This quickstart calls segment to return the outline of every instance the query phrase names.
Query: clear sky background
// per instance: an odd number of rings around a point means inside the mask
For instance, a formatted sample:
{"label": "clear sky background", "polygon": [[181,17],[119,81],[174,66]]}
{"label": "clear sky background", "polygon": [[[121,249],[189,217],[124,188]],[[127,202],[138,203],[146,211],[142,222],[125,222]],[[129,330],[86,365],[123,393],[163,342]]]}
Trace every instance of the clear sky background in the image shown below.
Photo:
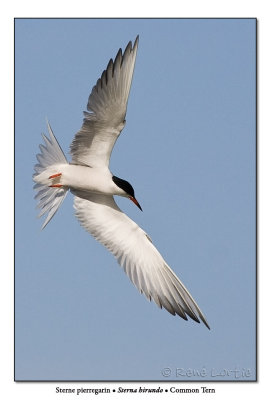
{"label": "clear sky background", "polygon": [[[255,86],[255,19],[183,20],[134,20],[16,20],[15,140],[16,221],[16,380],[199,380],[201,376],[189,376],[189,370],[205,371],[204,379],[235,379],[234,369],[250,375],[247,379],[255,379]],[[81,228],[75,217],[70,193],[48,227],[41,231],[42,222],[36,216],[32,176],[42,132],[46,132],[46,116],[59,142],[66,154],[76,131],[80,128],[89,93],[110,59],[139,33],[140,39],[134,77],[128,105],[127,124],[116,145],[111,158],[111,169],[114,174],[131,182],[143,210],[143,214],[127,199],[117,198],[118,205],[147,232],[168,263],[187,287],[205,314],[211,328],[175,317],[146,300],[133,286],[110,253]]]}

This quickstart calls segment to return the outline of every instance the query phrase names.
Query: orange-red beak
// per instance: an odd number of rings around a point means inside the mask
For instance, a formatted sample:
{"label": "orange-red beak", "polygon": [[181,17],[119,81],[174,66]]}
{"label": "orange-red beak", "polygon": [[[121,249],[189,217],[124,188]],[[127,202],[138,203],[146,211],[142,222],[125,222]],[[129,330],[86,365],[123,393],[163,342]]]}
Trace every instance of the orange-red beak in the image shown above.
{"label": "orange-red beak", "polygon": [[133,197],[129,197],[130,200],[142,211],[143,211],[140,205],[137,200]]}

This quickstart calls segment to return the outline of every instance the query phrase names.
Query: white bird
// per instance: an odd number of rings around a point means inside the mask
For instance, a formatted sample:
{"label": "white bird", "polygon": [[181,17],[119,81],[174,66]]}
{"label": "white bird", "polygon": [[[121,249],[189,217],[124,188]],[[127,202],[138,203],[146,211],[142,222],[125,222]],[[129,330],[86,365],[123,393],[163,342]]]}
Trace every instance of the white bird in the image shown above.
{"label": "white bird", "polygon": [[73,193],[76,215],[82,226],[112,253],[138,290],[146,296],[149,300],[153,300],[160,308],[164,307],[171,314],[178,315],[187,321],[187,315],[197,322],[201,321],[210,329],[206,319],[191,295],[166,262],[153,244],[149,236],[116,205],[113,195],[117,195],[129,198],[141,209],[139,204],[135,197],[134,190],[130,183],[113,175],[109,169],[110,156],[115,143],[125,125],[125,117],[138,46],[138,35],[133,45],[129,42],[123,54],[120,48],[113,62],[112,58],[90,93],[82,127],[75,136],[71,145],[72,162],[68,162],[48,123],[49,138],[43,135],[45,145],[40,145],[41,153],[37,155],[38,164],[36,164],[33,179],[36,183],[34,187],[38,191],[35,197],[38,199],[41,210],[40,216],[48,212],[43,229],[54,215],[64,199],[69,189]]}

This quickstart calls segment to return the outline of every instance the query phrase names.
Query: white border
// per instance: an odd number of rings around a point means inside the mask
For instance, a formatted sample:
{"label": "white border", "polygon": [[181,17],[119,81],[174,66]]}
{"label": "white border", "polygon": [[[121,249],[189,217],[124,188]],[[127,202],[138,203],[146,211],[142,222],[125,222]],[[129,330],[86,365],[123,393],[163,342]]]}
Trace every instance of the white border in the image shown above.
{"label": "white border", "polygon": [[[100,5],[90,1],[60,2],[49,0],[42,2],[24,0],[26,1],[10,1],[1,11],[1,48],[1,142],[2,146],[1,169],[1,256],[1,277],[0,281],[1,309],[1,341],[0,358],[1,394],[5,399],[50,399],[60,395],[55,394],[55,386],[70,387],[104,387],[105,384],[83,384],[31,383],[13,383],[13,376],[13,187],[13,39],[13,17],[226,17],[256,17],[258,21],[258,218],[258,261],[259,277],[258,293],[259,297],[258,310],[259,331],[258,342],[258,383],[207,383],[203,385],[217,390],[214,398],[225,399],[232,395],[236,398],[263,396],[268,392],[268,384],[270,344],[267,322],[269,318],[270,269],[271,265],[270,258],[271,236],[269,232],[271,199],[270,192],[271,183],[270,120],[271,107],[270,96],[271,89],[270,84],[271,65],[270,60],[270,24],[268,2],[247,1],[233,0],[194,0],[176,3],[176,1],[159,2],[155,1],[143,2],[114,1],[104,0]],[[115,394],[110,396],[99,394],[105,398],[137,397],[135,395],[119,395]],[[181,387],[198,387],[202,384],[183,383]],[[175,398],[180,395],[166,395],[159,398]],[[160,385],[148,383],[145,387],[154,387]],[[133,387],[133,384],[122,384],[120,386]],[[116,383],[107,387],[117,387],[121,384]],[[78,396],[64,395],[70,399]],[[171,384],[162,384],[164,389]]]}

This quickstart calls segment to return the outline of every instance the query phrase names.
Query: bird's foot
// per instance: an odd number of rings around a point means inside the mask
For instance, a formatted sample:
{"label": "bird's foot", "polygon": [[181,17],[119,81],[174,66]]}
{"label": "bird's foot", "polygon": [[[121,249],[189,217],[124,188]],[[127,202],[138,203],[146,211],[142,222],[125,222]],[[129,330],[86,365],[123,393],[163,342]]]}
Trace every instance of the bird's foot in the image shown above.
{"label": "bird's foot", "polygon": [[54,178],[59,177],[63,174],[62,173],[59,173],[49,176],[49,179],[53,179]]}
{"label": "bird's foot", "polygon": [[52,184],[54,185],[49,185],[49,187],[58,188],[60,188],[64,186],[60,184]]}
{"label": "bird's foot", "polygon": [[60,182],[60,178],[62,175],[62,173],[57,173],[55,174],[54,174],[50,176],[49,175],[49,179],[52,179],[53,180],[53,184],[51,185],[48,186],[50,187],[57,188],[61,188],[63,185],[59,183],[56,182]]}

